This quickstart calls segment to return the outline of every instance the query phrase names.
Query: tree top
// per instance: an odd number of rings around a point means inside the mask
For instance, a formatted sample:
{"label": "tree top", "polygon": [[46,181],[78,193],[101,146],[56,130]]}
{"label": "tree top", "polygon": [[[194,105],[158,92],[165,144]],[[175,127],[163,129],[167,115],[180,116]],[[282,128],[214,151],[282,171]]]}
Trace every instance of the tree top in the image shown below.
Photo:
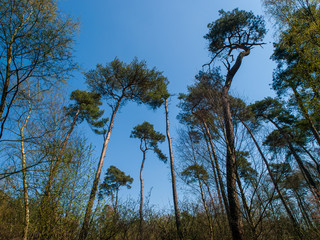
{"label": "tree top", "polygon": [[213,58],[219,57],[223,57],[227,54],[229,57],[233,50],[247,50],[251,49],[254,45],[263,45],[262,40],[265,34],[266,34],[265,23],[262,16],[255,16],[252,11],[248,12],[243,10],[236,9],[226,12],[223,10],[219,11],[220,18],[213,22],[208,24],[209,31],[210,32],[203,37],[209,41],[209,51],[213,54]]}

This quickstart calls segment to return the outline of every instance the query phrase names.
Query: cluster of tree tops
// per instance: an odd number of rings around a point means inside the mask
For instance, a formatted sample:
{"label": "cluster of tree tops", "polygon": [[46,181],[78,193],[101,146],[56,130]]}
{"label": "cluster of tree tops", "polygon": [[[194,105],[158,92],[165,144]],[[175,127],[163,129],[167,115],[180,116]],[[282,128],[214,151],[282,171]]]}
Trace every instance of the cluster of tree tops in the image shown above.
{"label": "cluster of tree tops", "polygon": [[[320,161],[320,120],[320,77],[320,11],[319,0],[264,0],[265,10],[274,19],[279,31],[272,58],[277,63],[271,87],[278,93],[276,98],[269,97],[249,105],[242,100],[229,94],[230,87],[245,58],[257,47],[262,46],[266,31],[264,19],[244,10],[220,11],[220,18],[207,25],[209,31],[204,37],[208,42],[211,59],[196,76],[194,84],[188,87],[188,92],[179,95],[181,111],[178,118],[183,126],[179,133],[179,140],[175,143],[178,160],[175,173],[172,144],[169,132],[168,99],[172,96],[167,91],[168,81],[159,70],[148,68],[145,62],[135,59],[128,64],[116,59],[104,66],[100,65],[84,74],[89,91],[74,90],[71,94],[69,105],[65,104],[65,94],[62,90],[65,80],[76,67],[72,57],[72,44],[78,23],[71,18],[61,15],[54,0],[2,0],[0,6],[0,70],[1,86],[0,119],[1,166],[0,179],[0,239],[234,239],[320,239],[320,233]],[[166,135],[154,130],[153,125],[147,122],[138,125],[131,131],[131,137],[139,139],[142,158],[140,173],[140,197],[138,210],[135,201],[120,202],[118,195],[121,186],[130,187],[133,179],[114,166],[108,168],[103,182],[99,185],[103,164],[118,110],[130,101],[147,105],[154,109],[164,106],[166,115]],[[168,160],[157,144],[165,141],[165,136],[168,140],[174,211],[156,212],[148,203],[144,203],[142,174],[147,152],[152,150],[162,162]],[[76,129],[83,120],[87,122],[95,133],[103,136],[103,145],[97,169],[93,168],[92,147]],[[176,183],[176,174],[192,189],[191,200],[184,202],[178,202]],[[103,118],[104,112],[101,108],[103,102],[111,109],[110,118]]]}

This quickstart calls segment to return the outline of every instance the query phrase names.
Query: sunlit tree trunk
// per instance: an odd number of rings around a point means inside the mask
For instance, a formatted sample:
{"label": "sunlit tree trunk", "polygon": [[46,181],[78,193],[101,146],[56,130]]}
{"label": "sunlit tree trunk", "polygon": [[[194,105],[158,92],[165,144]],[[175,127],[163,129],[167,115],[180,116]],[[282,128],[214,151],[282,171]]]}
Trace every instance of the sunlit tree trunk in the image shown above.
{"label": "sunlit tree trunk", "polygon": [[114,109],[111,117],[109,126],[105,140],[103,146],[99,162],[95,177],[93,183],[92,189],[90,195],[87,205],[84,219],[80,233],[79,238],[79,240],[85,240],[88,234],[91,215],[93,205],[98,187],[98,185],[104,161],[107,148],[110,138],[113,127],[116,114],[120,106],[122,98],[119,98],[115,108]]}
{"label": "sunlit tree trunk", "polygon": [[144,149],[143,154],[143,158],[140,170],[140,204],[139,213],[140,217],[139,228],[139,239],[142,240],[144,239],[143,232],[143,176],[142,176],[144,164],[145,162],[145,158],[146,152]]}
{"label": "sunlit tree trunk", "polygon": [[29,103],[29,109],[27,117],[24,122],[20,129],[21,147],[21,157],[22,163],[23,183],[24,196],[25,214],[25,218],[24,220],[25,224],[24,229],[23,240],[27,240],[28,236],[29,222],[30,216],[29,203],[28,192],[27,179],[26,166],[27,168],[26,162],[25,143],[24,134],[24,130],[30,117],[31,113],[31,109],[30,102]]}
{"label": "sunlit tree trunk", "polygon": [[167,99],[165,99],[165,103],[166,121],[166,132],[169,148],[170,166],[171,174],[171,178],[173,195],[173,199],[175,214],[176,225],[179,238],[182,239],[183,239],[183,235],[181,229],[180,213],[179,210],[177,194],[176,183],[175,171],[174,166],[174,161],[173,157],[172,144],[170,135],[169,130],[169,119],[168,106]]}

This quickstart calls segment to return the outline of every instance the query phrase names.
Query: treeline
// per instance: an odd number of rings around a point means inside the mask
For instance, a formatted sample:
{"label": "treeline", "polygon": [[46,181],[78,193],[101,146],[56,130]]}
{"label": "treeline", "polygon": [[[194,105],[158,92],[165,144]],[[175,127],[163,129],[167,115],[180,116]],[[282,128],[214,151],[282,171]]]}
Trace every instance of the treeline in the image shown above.
{"label": "treeline", "polygon": [[[237,80],[237,73],[255,48],[263,46],[266,30],[264,18],[243,10],[220,11],[220,17],[208,25],[208,32],[204,37],[207,41],[211,59],[205,63],[186,93],[179,94],[180,113],[177,117],[181,124],[177,141],[173,143],[170,136],[168,101],[175,96],[167,91],[169,82],[162,72],[147,66],[146,62],[135,59],[129,64],[117,59],[84,73],[88,91],[74,90],[69,97],[64,90],[66,80],[77,67],[73,60],[72,48],[78,23],[71,18],[61,15],[54,0],[0,0],[1,84],[0,121],[1,166],[0,171],[0,239],[234,239],[320,239],[320,233],[320,133],[320,94],[320,57],[320,5],[318,0],[263,0],[266,14],[272,18],[278,32],[272,58],[277,64],[272,81],[272,87],[277,96],[273,98],[269,97],[250,104],[229,93],[233,80]],[[140,140],[137,146],[142,152],[140,171],[140,200],[120,200],[119,193],[123,187],[131,188],[133,179],[115,166],[110,166],[101,178],[102,169],[118,111],[129,101],[146,105],[153,109],[164,108],[166,133],[157,132],[151,123],[144,122],[133,128],[130,137]],[[153,152],[161,161],[169,162],[172,183],[173,209],[159,210],[152,206],[143,190],[143,168],[148,152]],[[103,136],[102,148],[97,169],[94,149],[77,129],[82,122],[86,122],[95,134]],[[182,188],[189,192],[190,200],[177,201]],[[168,145],[168,154],[158,145],[166,141]],[[177,191],[176,176],[182,181]]]}

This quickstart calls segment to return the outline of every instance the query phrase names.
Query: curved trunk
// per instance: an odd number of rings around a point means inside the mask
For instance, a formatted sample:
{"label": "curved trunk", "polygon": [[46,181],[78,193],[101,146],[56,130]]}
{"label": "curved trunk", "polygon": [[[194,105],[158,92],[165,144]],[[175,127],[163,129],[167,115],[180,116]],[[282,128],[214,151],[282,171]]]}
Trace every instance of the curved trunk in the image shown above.
{"label": "curved trunk", "polygon": [[178,205],[177,192],[176,185],[176,181],[174,165],[173,153],[172,148],[172,144],[170,135],[169,130],[169,119],[168,106],[167,99],[165,99],[165,103],[166,121],[166,132],[169,148],[170,165],[172,185],[173,197],[173,199],[175,214],[176,225],[178,234],[180,240],[183,239],[183,235],[181,229],[180,214]]}
{"label": "curved trunk", "polygon": [[89,199],[87,204],[86,211],[79,237],[79,240],[85,240],[88,234],[91,215],[93,205],[98,187],[99,180],[104,161],[107,148],[110,138],[113,127],[116,114],[120,106],[122,98],[121,97],[118,101],[116,106],[112,113],[108,130],[103,146],[98,166],[95,177],[94,179],[92,188]]}

